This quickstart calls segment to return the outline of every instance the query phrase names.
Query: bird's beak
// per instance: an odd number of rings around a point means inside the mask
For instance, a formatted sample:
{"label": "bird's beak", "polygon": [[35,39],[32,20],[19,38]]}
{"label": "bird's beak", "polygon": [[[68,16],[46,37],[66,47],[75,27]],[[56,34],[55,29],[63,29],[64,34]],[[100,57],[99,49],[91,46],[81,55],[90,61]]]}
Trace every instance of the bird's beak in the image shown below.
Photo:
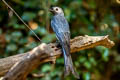
{"label": "bird's beak", "polygon": [[54,11],[51,7],[49,10],[50,12],[54,12]]}

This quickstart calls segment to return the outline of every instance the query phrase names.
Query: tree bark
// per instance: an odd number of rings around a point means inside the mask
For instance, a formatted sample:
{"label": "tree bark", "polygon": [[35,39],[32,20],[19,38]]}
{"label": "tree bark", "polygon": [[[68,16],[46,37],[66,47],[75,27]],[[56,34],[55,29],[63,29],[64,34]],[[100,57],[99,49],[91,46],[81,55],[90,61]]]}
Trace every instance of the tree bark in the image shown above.
{"label": "tree bark", "polygon": [[[0,59],[0,76],[3,76],[4,74],[3,80],[25,80],[27,76],[30,72],[36,68],[42,63],[48,62],[50,61],[55,62],[56,58],[58,58],[62,53],[60,48],[56,46],[59,44],[55,43],[53,43],[47,44],[43,43],[41,44],[37,47],[36,47],[32,50],[26,53],[24,53],[12,56],[5,58]],[[85,35],[87,36],[81,36],[75,37],[75,38],[71,40],[70,47],[71,45],[71,51],[70,51],[71,53],[78,52],[78,51],[86,49],[95,47],[96,46],[104,46],[108,48],[110,48],[114,46],[114,42],[109,40],[108,38],[108,34],[107,36],[89,36]]]}

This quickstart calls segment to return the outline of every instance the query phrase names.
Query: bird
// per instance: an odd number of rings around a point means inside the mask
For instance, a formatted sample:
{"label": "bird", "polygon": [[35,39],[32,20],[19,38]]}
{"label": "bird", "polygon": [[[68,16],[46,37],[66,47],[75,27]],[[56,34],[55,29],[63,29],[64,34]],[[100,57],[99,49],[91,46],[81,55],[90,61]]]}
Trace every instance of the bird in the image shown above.
{"label": "bird", "polygon": [[78,79],[79,79],[79,76],[77,72],[76,71],[76,70],[73,65],[72,59],[70,53],[70,31],[68,22],[65,17],[64,14],[63,10],[62,9],[62,8],[54,6],[55,7],[51,7],[49,10],[53,15],[53,17],[51,19],[51,26],[56,35],[58,42],[59,42],[62,49],[62,51],[64,58],[64,64],[65,66],[64,71],[64,75],[65,77],[69,75],[70,73],[71,71],[74,76],[75,77]]}

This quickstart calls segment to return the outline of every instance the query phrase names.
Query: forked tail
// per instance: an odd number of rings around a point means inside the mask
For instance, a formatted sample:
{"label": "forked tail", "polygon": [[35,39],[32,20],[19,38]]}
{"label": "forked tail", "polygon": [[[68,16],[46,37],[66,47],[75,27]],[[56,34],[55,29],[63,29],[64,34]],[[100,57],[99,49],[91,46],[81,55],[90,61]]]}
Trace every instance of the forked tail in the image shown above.
{"label": "forked tail", "polygon": [[70,49],[66,46],[67,47],[63,46],[63,50],[64,58],[64,62],[65,66],[64,75],[67,76],[70,74],[71,71],[72,73],[75,77],[79,79],[80,78],[73,65],[72,59],[70,53]]}

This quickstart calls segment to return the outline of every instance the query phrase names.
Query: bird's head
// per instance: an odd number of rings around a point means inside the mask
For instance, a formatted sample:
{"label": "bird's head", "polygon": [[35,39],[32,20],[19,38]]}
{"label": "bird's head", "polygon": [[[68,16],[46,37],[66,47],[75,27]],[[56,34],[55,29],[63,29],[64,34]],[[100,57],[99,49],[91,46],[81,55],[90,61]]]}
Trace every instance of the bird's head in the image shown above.
{"label": "bird's head", "polygon": [[55,16],[56,14],[60,14],[64,15],[64,14],[63,10],[59,7],[52,7],[49,9],[51,13],[52,12]]}

